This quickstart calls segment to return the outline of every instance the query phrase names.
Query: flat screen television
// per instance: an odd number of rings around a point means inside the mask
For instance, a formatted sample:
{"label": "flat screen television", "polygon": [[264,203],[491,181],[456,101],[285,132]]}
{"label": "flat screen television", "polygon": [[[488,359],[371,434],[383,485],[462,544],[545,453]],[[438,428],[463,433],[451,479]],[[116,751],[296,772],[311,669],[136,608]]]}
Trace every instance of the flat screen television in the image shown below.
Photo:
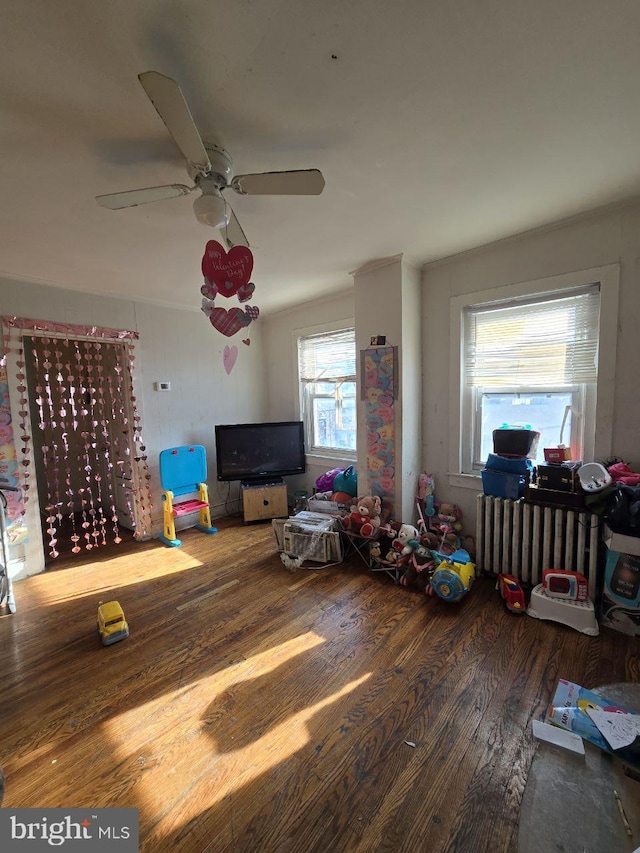
{"label": "flat screen television", "polygon": [[254,423],[230,425],[215,425],[217,477],[218,481],[228,481],[239,480],[258,483],[277,482],[282,476],[303,473],[306,469],[303,424],[301,421]]}

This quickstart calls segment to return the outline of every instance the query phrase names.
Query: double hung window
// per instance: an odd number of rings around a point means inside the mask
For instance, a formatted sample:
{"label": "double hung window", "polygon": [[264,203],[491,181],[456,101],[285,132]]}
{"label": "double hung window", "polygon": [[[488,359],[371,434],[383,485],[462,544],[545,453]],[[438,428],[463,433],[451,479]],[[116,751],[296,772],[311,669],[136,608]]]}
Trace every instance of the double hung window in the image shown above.
{"label": "double hung window", "polygon": [[492,430],[505,426],[530,428],[541,432],[537,461],[543,461],[543,448],[556,446],[561,443],[571,447],[572,459],[584,459],[585,444],[592,446],[598,374],[600,287],[595,284],[580,288],[467,306],[463,309],[462,450],[462,471],[468,473],[480,471],[493,447]]}
{"label": "double hung window", "polygon": [[320,455],[337,455],[343,458],[354,458],[356,450],[356,361],[355,328],[302,336],[298,338],[298,369],[301,417],[305,426],[305,440],[308,453]]}

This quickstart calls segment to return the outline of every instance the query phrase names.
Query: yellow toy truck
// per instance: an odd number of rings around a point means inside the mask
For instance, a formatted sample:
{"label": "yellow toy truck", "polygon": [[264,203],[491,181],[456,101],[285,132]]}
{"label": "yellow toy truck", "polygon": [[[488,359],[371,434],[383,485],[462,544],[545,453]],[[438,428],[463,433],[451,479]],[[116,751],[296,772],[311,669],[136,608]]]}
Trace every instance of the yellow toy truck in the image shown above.
{"label": "yellow toy truck", "polygon": [[104,603],[100,603],[98,609],[97,626],[102,645],[107,646],[129,637],[129,629],[122,609],[118,601],[111,601]]}

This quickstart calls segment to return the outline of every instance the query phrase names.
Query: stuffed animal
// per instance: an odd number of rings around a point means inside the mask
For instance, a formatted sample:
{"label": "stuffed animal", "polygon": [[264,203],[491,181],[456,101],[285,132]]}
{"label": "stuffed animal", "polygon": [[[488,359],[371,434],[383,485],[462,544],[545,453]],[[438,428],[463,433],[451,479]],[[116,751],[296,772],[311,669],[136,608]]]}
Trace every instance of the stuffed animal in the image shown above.
{"label": "stuffed animal", "polygon": [[373,537],[380,526],[381,498],[368,495],[359,497],[355,507],[352,512],[343,519],[343,525],[345,530],[364,537]]}
{"label": "stuffed animal", "polygon": [[397,536],[401,526],[401,522],[395,521],[388,518],[385,521],[385,514],[390,514],[390,510],[383,500],[382,505],[381,525],[378,529],[378,537],[380,542],[382,561],[387,564],[394,564],[400,553],[394,547],[397,542]]}
{"label": "stuffed animal", "polygon": [[439,534],[441,538],[438,550],[445,555],[449,555],[460,547],[460,539],[459,534],[462,529],[462,525],[460,521],[462,513],[458,506],[450,503],[437,503],[436,514],[430,519],[429,526],[430,530]]}
{"label": "stuffed animal", "polygon": [[401,557],[398,563],[407,566],[400,580],[401,585],[410,588],[414,588],[426,594],[430,594],[432,573],[439,561],[436,550],[439,540],[437,534],[426,532],[421,535],[419,540],[411,539],[407,544],[413,549],[411,553]]}
{"label": "stuffed animal", "polygon": [[375,540],[369,543],[369,555],[370,565],[373,567],[379,567],[381,562],[381,546],[379,541]]}
{"label": "stuffed animal", "polygon": [[462,512],[457,505],[450,503],[441,503],[437,506],[436,519],[438,524],[447,524],[456,534],[462,530],[462,525],[459,520],[462,516]]}
{"label": "stuffed animal", "polygon": [[401,546],[401,555],[406,555],[411,554],[414,548],[410,543],[410,540],[415,540],[417,544],[419,537],[419,531],[412,525],[406,524],[402,524],[398,533],[397,540]]}
{"label": "stuffed animal", "polygon": [[345,492],[333,492],[331,495],[330,500],[337,503],[342,504],[349,506],[353,503],[353,497]]}

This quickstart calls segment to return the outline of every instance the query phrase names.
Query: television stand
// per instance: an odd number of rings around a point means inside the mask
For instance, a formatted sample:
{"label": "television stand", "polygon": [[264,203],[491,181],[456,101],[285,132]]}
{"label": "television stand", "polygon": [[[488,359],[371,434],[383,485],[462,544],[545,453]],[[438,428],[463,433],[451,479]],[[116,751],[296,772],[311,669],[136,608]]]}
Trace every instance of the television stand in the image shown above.
{"label": "television stand", "polygon": [[288,518],[288,506],[286,484],[278,477],[267,477],[248,481],[241,481],[241,487],[243,503],[244,522],[267,520],[275,518]]}

